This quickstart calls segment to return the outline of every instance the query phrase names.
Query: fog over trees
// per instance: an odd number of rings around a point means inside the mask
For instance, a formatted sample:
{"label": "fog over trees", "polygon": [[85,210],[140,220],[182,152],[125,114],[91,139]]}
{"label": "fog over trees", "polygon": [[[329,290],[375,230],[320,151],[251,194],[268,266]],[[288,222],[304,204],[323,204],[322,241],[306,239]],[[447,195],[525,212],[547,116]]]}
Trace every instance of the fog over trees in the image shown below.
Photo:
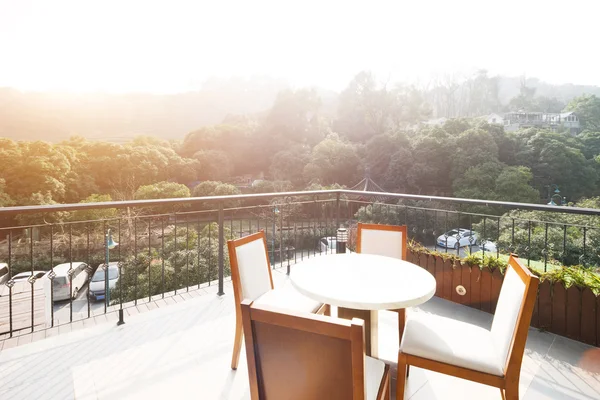
{"label": "fog over trees", "polygon": [[[599,195],[600,157],[600,111],[599,88],[570,85],[551,86],[535,79],[492,77],[485,70],[460,80],[452,76],[432,81],[428,87],[383,82],[367,71],[358,73],[339,94],[311,88],[292,89],[274,80],[211,80],[201,92],[166,96],[136,95],[65,95],[60,102],[58,95],[23,93],[9,89],[1,89],[0,148],[0,204],[5,206],[87,201],[97,195],[112,200],[238,193],[237,182],[261,180],[247,191],[276,191],[333,185],[352,186],[367,174],[387,191],[539,203],[548,198],[548,185],[556,184],[570,203]],[[575,135],[559,127],[553,131],[531,128],[506,133],[502,125],[487,123],[486,114],[515,110],[558,112],[564,109],[579,114],[583,130]],[[435,124],[426,122],[443,115],[448,118]]]}

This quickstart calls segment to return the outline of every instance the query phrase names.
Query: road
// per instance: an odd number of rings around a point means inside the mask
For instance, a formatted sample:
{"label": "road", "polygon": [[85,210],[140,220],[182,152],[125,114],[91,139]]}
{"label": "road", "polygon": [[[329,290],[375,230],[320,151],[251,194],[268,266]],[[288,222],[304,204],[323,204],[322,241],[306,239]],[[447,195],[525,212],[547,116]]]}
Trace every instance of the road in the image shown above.
{"label": "road", "polygon": [[[73,313],[73,320],[77,320],[88,317],[88,313],[87,290],[87,286],[82,289],[75,300],[72,301]],[[53,310],[55,322],[56,324],[56,320],[63,322],[69,321],[70,317],[70,302],[67,300],[54,302]],[[90,315],[93,315],[96,310],[104,310],[104,301],[95,302],[91,299],[90,304]]]}

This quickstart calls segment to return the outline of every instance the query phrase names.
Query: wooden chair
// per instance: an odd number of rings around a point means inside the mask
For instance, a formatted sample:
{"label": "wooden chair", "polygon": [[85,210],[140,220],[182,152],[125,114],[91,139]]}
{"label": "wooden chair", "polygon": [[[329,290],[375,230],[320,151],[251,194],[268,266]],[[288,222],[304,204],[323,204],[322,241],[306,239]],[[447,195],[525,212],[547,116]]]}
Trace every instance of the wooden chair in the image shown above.
{"label": "wooden chair", "polygon": [[[358,223],[357,236],[356,252],[361,253],[379,255],[391,257],[406,260],[407,246],[407,226],[372,224]],[[399,340],[401,341],[405,324],[406,314],[406,309],[392,310],[398,313]]]}
{"label": "wooden chair", "polygon": [[492,325],[491,330],[447,318],[428,315],[423,316],[411,315],[407,320],[405,330],[398,357],[397,400],[404,400],[407,366],[411,365],[496,387],[501,391],[502,399],[515,400],[519,398],[519,382],[522,359],[537,292],[539,281],[520,261],[517,256],[511,255],[505,275]]}
{"label": "wooden chair", "polygon": [[236,308],[236,326],[232,359],[231,364],[231,369],[237,369],[243,337],[242,323],[240,307],[241,301],[246,298],[256,302],[270,304],[298,311],[325,313],[328,308],[320,303],[302,295],[289,284],[284,285],[280,288],[274,288],[270,264],[268,258],[265,233],[261,231],[241,238],[227,241],[231,268],[231,275],[234,291],[234,296]]}
{"label": "wooden chair", "polygon": [[372,224],[358,223],[356,252],[360,253],[380,255],[406,260],[407,246],[407,226],[403,226]]}
{"label": "wooden chair", "polygon": [[389,399],[390,393],[389,367],[379,360],[365,356],[364,322],[360,319],[346,320],[326,316],[282,310],[272,306],[252,304],[248,299],[241,304],[251,396],[252,400],[276,399],[297,400],[313,399],[344,400],[377,400]]}

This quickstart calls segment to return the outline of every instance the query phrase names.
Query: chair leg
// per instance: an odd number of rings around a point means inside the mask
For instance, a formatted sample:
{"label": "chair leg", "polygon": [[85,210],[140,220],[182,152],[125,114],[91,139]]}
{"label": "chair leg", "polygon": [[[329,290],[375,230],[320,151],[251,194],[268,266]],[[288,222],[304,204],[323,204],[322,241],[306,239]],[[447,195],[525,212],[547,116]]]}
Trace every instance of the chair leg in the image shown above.
{"label": "chair leg", "polygon": [[405,325],[406,317],[406,309],[397,309],[399,310],[395,310],[398,314],[398,322],[399,342],[399,346],[400,346],[402,339]]}
{"label": "chair leg", "polygon": [[231,369],[236,370],[238,366],[241,349],[243,337],[243,333],[242,320],[240,313],[236,311],[236,323],[234,343],[231,364]]}
{"label": "chair leg", "polygon": [[323,304],[316,312],[316,314],[321,315],[327,316],[331,316],[331,314],[330,305],[326,304]]}
{"label": "chair leg", "polygon": [[519,400],[519,385],[518,381],[512,381],[507,380],[505,389],[504,394],[504,399],[507,400]]}
{"label": "chair leg", "polygon": [[396,396],[396,400],[404,400],[405,396],[405,392],[407,379],[407,367],[405,356],[401,354],[399,354],[398,362],[397,381]]}

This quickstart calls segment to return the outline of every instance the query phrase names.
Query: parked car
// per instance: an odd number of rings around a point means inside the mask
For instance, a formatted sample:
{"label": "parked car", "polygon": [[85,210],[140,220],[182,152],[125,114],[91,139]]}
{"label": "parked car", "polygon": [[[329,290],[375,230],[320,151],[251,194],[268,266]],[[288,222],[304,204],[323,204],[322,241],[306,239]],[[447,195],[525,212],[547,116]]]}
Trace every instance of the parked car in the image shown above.
{"label": "parked car", "polygon": [[476,245],[478,242],[478,236],[476,232],[468,229],[458,228],[447,232],[437,238],[437,245],[441,247],[454,248],[463,247],[471,245]]}
{"label": "parked car", "polygon": [[[91,279],[89,286],[89,290],[90,298],[95,301],[104,300],[106,295],[105,292],[106,284],[105,280],[106,274],[104,267],[105,264],[100,264],[97,268]],[[110,262],[108,269],[108,284],[109,290],[114,289],[119,279],[119,273],[118,262]]]}
{"label": "parked car", "polygon": [[9,274],[8,265],[9,264],[4,263],[0,263],[0,284],[3,284],[8,281]]}
{"label": "parked car", "polygon": [[497,246],[495,242],[485,240],[480,243],[480,250],[484,250],[485,252],[496,253],[497,251]]}
{"label": "parked car", "polygon": [[[83,262],[74,262],[70,263],[59,264],[52,269],[56,275],[53,281],[53,301],[67,300],[71,298],[75,299],[80,291],[87,283],[89,275],[88,272],[88,265]],[[69,278],[69,270],[72,269],[72,275],[70,280]]]}
{"label": "parked car", "polygon": [[[27,271],[14,275],[12,278],[15,282],[22,281],[29,279],[32,275],[32,271]],[[47,272],[48,271],[33,271],[33,276],[37,279],[39,279],[43,277]]]}
{"label": "parked car", "polygon": [[327,237],[322,237],[319,241],[319,246],[318,248],[320,252],[325,253],[334,253],[336,250],[336,239],[338,239],[334,236],[331,236]]}

